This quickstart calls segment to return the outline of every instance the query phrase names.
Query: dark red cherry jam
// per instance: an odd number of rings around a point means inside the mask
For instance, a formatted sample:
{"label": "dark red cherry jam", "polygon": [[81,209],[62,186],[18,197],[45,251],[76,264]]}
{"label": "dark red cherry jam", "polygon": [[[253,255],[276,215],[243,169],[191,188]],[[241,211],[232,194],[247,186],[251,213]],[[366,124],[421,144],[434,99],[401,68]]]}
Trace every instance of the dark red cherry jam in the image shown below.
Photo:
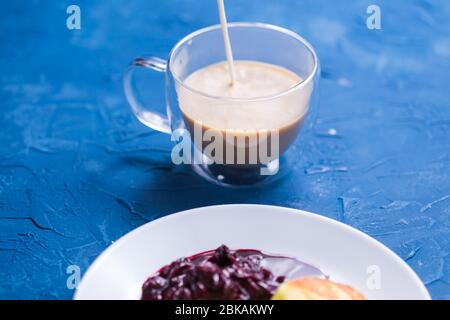
{"label": "dark red cherry jam", "polygon": [[263,300],[270,299],[274,292],[285,279],[285,275],[275,275],[270,271],[268,266],[275,263],[267,261],[283,260],[284,270],[291,270],[300,266],[310,268],[309,273],[319,271],[292,258],[279,257],[266,255],[259,251],[246,249],[232,250],[223,245],[215,250],[205,252],[186,258],[181,258],[162,268],[154,275],[147,279],[143,286],[142,293],[142,300],[214,300],[218,299],[229,300]]}

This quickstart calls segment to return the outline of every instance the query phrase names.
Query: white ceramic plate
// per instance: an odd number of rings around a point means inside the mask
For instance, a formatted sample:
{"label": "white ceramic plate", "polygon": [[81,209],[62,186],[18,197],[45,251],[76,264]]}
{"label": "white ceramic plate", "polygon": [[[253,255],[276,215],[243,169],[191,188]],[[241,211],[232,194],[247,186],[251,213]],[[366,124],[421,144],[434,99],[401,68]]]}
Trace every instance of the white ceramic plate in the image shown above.
{"label": "white ceramic plate", "polygon": [[[224,243],[232,249],[243,248],[252,248],[267,252],[291,256],[320,268],[334,280],[350,285],[363,293],[369,299],[430,299],[429,294],[419,278],[405,262],[379,242],[357,230],[341,223],[318,215],[298,210],[280,207],[255,205],[223,205],[194,209],[167,216],[146,224],[127,234],[112,245],[98,257],[85,274],[75,294],[75,299],[139,299],[142,285],[146,278],[160,268],[178,258],[213,249]],[[376,276],[380,276],[379,289],[373,280]]]}

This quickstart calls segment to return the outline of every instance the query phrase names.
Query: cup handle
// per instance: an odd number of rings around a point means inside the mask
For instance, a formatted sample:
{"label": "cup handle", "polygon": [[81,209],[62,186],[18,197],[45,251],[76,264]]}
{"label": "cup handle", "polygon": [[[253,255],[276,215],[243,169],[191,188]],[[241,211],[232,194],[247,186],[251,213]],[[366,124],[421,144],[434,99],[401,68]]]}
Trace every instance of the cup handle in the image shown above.
{"label": "cup handle", "polygon": [[166,72],[167,64],[165,60],[155,57],[141,57],[135,59],[130,65],[124,76],[124,82],[123,80],[125,94],[133,112],[140,122],[153,129],[165,133],[170,134],[171,132],[170,122],[167,116],[166,116],[154,111],[150,111],[144,107],[135,94],[136,91],[134,87],[134,78],[133,76],[135,71],[138,67],[142,67],[160,72]]}

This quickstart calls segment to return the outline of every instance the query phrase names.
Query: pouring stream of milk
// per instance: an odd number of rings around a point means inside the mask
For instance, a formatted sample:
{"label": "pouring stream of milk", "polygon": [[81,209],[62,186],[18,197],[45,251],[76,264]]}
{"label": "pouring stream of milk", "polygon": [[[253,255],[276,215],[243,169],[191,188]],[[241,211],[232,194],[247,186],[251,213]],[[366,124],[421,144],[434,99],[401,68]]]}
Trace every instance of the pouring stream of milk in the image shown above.
{"label": "pouring stream of milk", "polygon": [[227,21],[225,11],[224,4],[224,0],[217,0],[219,14],[222,31],[223,35],[226,54],[230,76],[230,80],[231,80],[230,84],[232,85],[235,83],[236,79],[233,57],[230,40],[229,37]]}

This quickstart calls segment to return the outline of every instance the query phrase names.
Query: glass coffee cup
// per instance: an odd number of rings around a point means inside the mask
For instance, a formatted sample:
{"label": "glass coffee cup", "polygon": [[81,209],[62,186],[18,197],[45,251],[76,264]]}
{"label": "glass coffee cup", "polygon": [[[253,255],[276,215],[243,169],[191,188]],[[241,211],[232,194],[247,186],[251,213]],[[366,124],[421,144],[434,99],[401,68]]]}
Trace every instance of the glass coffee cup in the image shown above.
{"label": "glass coffee cup", "polygon": [[[320,76],[320,64],[313,47],[304,39],[292,31],[272,25],[257,23],[230,23],[228,27],[235,61],[263,63],[269,65],[279,67],[298,76],[300,81],[287,89],[277,93],[248,98],[244,97],[228,97],[209,93],[189,85],[186,81],[194,72],[226,60],[222,33],[220,25],[208,27],[197,31],[185,37],[173,47],[167,60],[154,57],[143,57],[135,59],[125,74],[124,83],[125,94],[136,117],[145,125],[153,129],[170,135],[175,144],[170,157],[175,164],[190,164],[195,172],[209,181],[222,186],[234,187],[259,185],[273,181],[287,173],[298,160],[302,151],[301,131],[311,129],[317,112],[318,84]],[[166,73],[166,114],[161,114],[143,104],[137,97],[134,85],[134,70],[140,67]]]}

